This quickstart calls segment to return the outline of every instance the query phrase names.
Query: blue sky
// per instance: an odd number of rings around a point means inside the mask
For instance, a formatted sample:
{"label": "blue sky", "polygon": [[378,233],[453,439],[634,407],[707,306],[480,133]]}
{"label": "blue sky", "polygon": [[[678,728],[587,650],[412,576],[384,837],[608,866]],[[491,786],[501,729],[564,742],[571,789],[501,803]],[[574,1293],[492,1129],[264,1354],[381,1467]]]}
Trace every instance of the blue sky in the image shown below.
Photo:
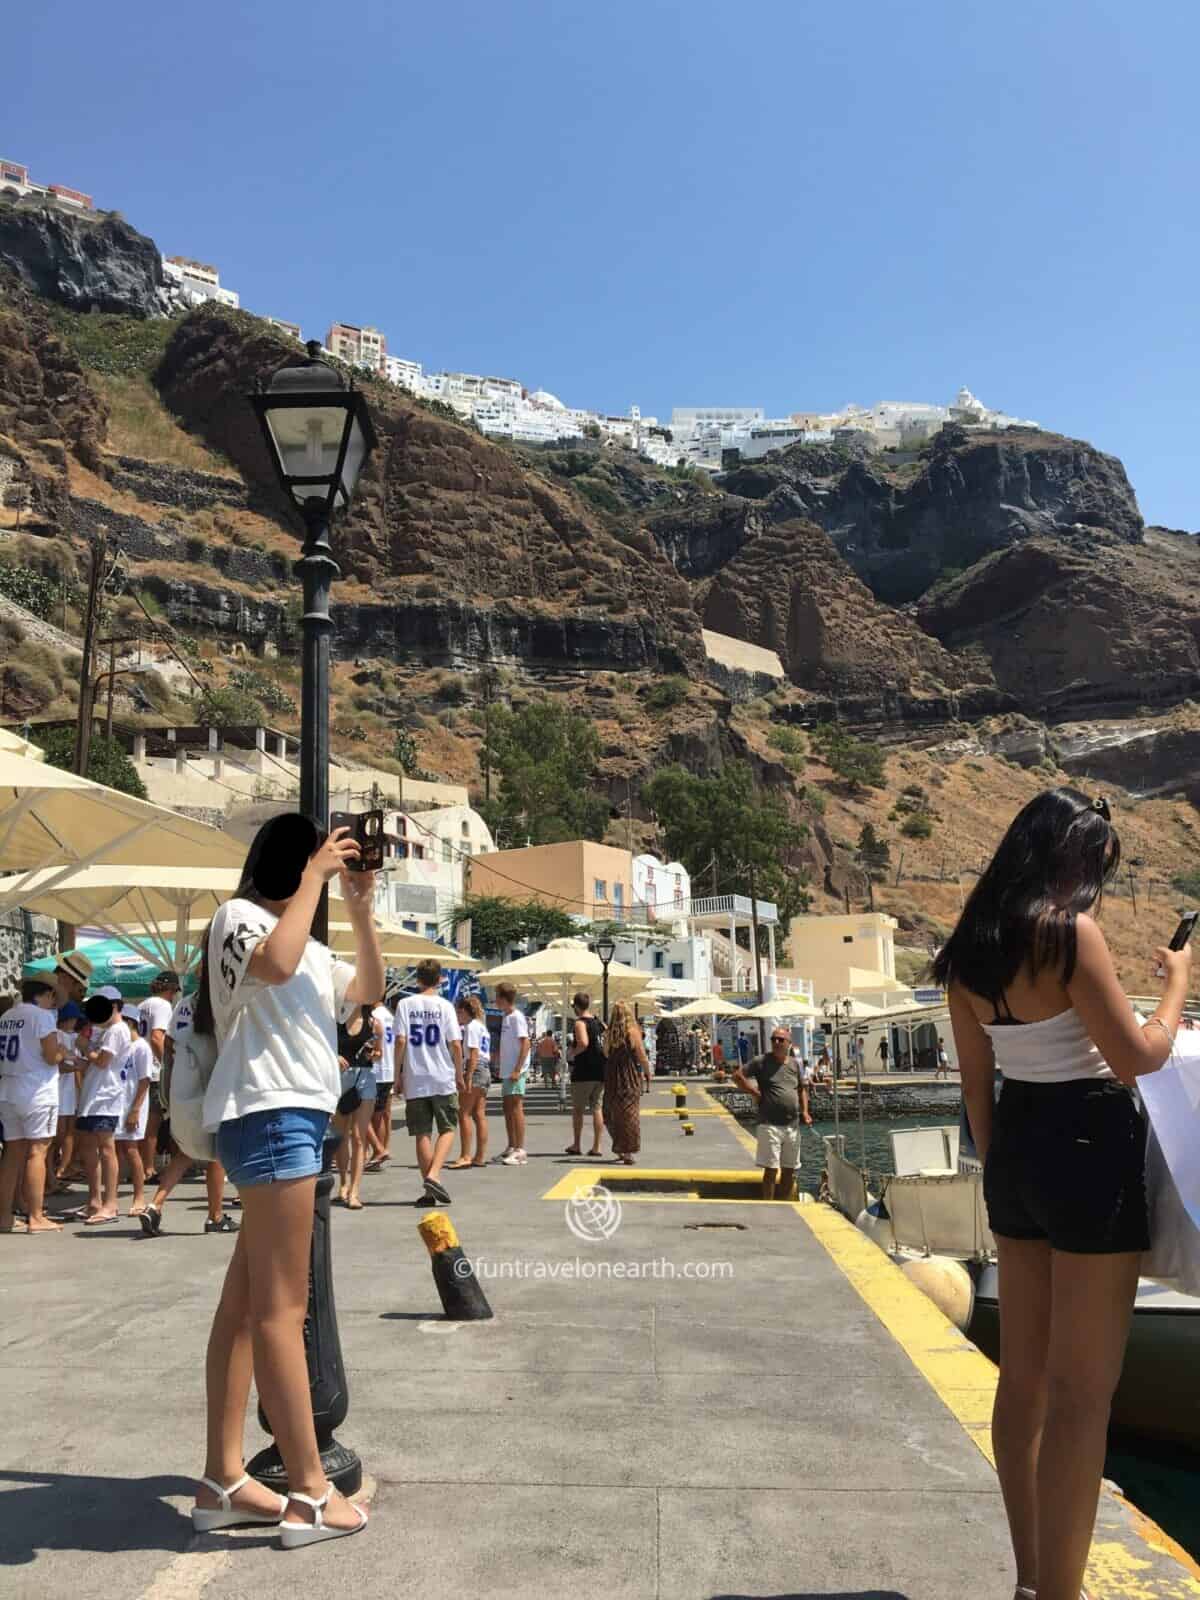
{"label": "blue sky", "polygon": [[460,0],[452,6],[211,0],[206,6],[47,0],[9,17],[4,47],[21,71],[6,74],[0,152],[121,211],[165,250],[213,261],[249,309],[297,320],[318,334],[335,318],[381,326],[393,351],[434,366],[515,376],[578,405],[668,413],[672,405],[761,404],[772,414],[882,399],[946,400],[965,382],[985,401],[1089,440],[1123,457],[1148,520],[1200,530],[1195,468],[1200,360],[1197,70],[1200,8],[1180,0],[923,1],[919,4],[630,0]]}

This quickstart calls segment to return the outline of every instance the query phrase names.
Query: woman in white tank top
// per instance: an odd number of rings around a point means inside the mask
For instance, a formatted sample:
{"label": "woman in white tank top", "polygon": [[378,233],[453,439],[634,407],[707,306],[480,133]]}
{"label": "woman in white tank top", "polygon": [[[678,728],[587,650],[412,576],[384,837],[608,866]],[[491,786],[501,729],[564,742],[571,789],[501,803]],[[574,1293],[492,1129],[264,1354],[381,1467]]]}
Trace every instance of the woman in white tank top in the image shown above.
{"label": "woman in white tank top", "polygon": [[[1095,1516],[1112,1394],[1119,1379],[1142,1251],[1149,1245],[1144,1180],[1144,1128],[1130,1089],[1139,1075],[1159,1069],[1169,1055],[1188,990],[1190,950],[1147,952],[1165,973],[1162,1001],[1144,1026],[1138,1025],[1092,911],[1120,861],[1120,847],[1107,804],[1062,788],[1037,795],[1015,818],[934,964],[935,978],[947,988],[968,1117],[984,1167],[985,1198],[997,1246],[1000,1286],[1000,1373],[993,1417],[993,1441],[1023,1600],[1079,1600]],[[997,1069],[1004,1083],[997,1103],[994,1086]]]}

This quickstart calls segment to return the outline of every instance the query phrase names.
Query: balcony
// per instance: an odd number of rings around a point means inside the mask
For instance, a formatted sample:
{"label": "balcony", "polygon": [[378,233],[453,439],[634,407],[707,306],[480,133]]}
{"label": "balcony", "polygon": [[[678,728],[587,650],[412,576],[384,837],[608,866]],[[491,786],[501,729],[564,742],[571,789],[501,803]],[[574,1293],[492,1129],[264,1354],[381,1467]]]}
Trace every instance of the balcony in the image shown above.
{"label": "balcony", "polygon": [[[753,921],[752,903],[749,897],[738,895],[725,895],[680,902],[675,914],[703,926],[726,928],[732,919],[742,925]],[[758,921],[763,925],[778,925],[778,908],[774,903],[757,900]]]}

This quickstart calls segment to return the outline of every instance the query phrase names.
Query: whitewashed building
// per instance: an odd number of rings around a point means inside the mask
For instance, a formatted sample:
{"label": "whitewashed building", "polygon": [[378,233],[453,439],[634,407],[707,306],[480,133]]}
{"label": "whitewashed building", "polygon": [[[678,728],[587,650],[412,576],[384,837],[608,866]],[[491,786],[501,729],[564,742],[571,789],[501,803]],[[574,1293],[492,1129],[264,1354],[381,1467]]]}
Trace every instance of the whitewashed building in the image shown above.
{"label": "whitewashed building", "polygon": [[179,256],[161,258],[164,273],[178,300],[187,306],[194,307],[210,301],[235,309],[239,307],[240,301],[237,292],[221,287],[218,270],[215,266]]}

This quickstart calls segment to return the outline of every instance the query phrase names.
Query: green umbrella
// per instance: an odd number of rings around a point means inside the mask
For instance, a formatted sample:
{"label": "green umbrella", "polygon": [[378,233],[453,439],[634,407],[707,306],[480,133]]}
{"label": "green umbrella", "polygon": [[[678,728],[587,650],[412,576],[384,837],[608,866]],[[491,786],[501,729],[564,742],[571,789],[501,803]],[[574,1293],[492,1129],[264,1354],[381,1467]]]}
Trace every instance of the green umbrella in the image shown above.
{"label": "green umbrella", "polygon": [[[150,945],[140,944],[139,948],[144,951],[144,958],[140,958],[122,941],[109,939],[78,946],[92,964],[91,992],[107,984],[117,987],[125,998],[140,999],[149,995],[152,979],[163,969],[161,960]],[[54,972],[58,957],[50,956],[23,965],[23,977],[30,978]]]}

